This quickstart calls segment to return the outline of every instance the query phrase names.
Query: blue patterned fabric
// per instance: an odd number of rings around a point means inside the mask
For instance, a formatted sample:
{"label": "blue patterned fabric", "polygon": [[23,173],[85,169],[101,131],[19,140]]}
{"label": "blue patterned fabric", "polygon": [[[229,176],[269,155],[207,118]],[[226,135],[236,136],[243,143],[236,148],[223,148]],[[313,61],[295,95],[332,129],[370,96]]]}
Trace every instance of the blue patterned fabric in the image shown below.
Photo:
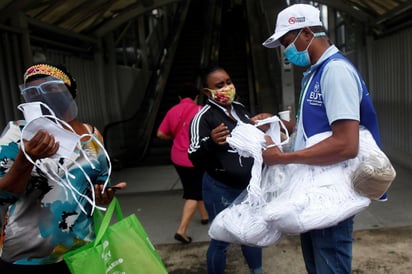
{"label": "blue patterned fabric", "polygon": [[[31,173],[31,178],[24,193],[20,194],[11,193],[0,190],[0,213],[3,218],[0,222],[2,226],[0,241],[1,260],[18,264],[46,264],[61,261],[63,254],[69,250],[85,244],[94,239],[94,230],[92,217],[82,212],[75,198],[90,214],[91,206],[87,200],[74,192],[69,191],[60,183],[50,179],[36,166]],[[106,181],[108,173],[108,163],[103,150],[92,138],[87,142],[82,143],[82,149],[95,167],[94,170],[79,149],[72,153],[71,159],[83,168],[93,183]],[[9,123],[0,138],[0,177],[4,176],[13,164],[19,151],[21,130],[26,122],[22,121],[15,121]],[[69,180],[72,186],[80,193],[90,195],[91,186],[81,169],[71,161],[66,159],[49,159],[42,160],[42,164],[50,173],[55,172],[65,180]],[[57,164],[58,160],[74,177],[67,178],[63,170]]]}

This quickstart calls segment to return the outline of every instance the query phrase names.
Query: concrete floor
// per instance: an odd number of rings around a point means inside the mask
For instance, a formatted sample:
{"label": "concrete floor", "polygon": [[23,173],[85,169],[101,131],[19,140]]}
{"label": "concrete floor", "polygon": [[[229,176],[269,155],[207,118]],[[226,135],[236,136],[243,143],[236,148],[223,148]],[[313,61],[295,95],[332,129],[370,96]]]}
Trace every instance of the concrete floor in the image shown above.
{"label": "concrete floor", "polygon": [[[183,204],[181,184],[177,174],[172,165],[157,166],[139,167],[117,171],[112,173],[112,182],[125,181],[128,183],[128,187],[117,194],[123,210],[125,214],[135,213],[146,229],[151,239],[154,244],[163,244],[176,243],[173,237],[180,220],[180,216]],[[355,223],[355,230],[411,226],[412,224],[412,171],[395,164],[394,166],[397,172],[397,176],[388,192],[388,201],[384,202],[372,202],[368,208],[356,216]],[[208,226],[200,225],[200,216],[195,216],[189,228],[188,233],[193,239],[194,242],[201,242],[210,240],[207,234]]]}
{"label": "concrete floor", "polygon": [[[139,167],[117,171],[112,173],[112,182],[128,181],[128,188],[117,193],[123,211],[126,215],[135,213],[147,231],[152,242],[158,250],[170,274],[206,274],[205,256],[209,240],[208,231],[208,225],[200,225],[200,216],[195,216],[188,230],[188,234],[193,238],[193,243],[189,245],[183,245],[177,242],[173,237],[179,223],[183,204],[181,183],[172,165]],[[353,273],[359,274],[368,273],[380,274],[387,273],[401,274],[412,273],[412,207],[412,171],[394,163],[397,174],[396,178],[388,192],[388,202],[372,202],[368,208],[356,216],[355,221],[353,260]],[[264,273],[288,274],[293,273],[305,273],[303,261],[301,255],[298,237],[293,235],[287,237],[276,244],[264,249]],[[232,245],[228,253],[226,273],[247,274],[248,272],[238,245]]]}

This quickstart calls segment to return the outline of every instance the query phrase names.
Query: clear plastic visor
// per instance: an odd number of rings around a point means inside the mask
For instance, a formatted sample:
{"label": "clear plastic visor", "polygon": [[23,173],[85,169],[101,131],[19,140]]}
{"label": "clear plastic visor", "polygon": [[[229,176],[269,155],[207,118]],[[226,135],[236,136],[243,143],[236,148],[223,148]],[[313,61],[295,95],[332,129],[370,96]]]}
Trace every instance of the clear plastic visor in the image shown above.
{"label": "clear plastic visor", "polygon": [[62,92],[67,92],[69,91],[67,87],[63,81],[54,77],[49,76],[44,78],[43,78],[32,81],[25,84],[23,84],[19,85],[19,86],[21,93],[25,99],[43,94],[55,93]]}

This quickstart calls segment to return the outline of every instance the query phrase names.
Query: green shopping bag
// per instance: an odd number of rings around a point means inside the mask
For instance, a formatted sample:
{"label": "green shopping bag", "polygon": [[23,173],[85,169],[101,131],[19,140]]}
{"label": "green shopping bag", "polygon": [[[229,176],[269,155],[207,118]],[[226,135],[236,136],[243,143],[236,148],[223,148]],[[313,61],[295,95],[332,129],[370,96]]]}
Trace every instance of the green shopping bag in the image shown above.
{"label": "green shopping bag", "polygon": [[[64,259],[72,274],[153,274],[166,274],[168,273],[159,255],[149,239],[148,235],[142,225],[134,214],[124,218],[118,201],[115,197],[107,209],[99,227],[98,216],[94,215],[97,230],[96,235],[96,239],[92,242],[75,250],[69,252],[64,255]],[[117,222],[111,225],[110,224],[114,211],[116,214]],[[97,215],[102,214],[96,211]]]}

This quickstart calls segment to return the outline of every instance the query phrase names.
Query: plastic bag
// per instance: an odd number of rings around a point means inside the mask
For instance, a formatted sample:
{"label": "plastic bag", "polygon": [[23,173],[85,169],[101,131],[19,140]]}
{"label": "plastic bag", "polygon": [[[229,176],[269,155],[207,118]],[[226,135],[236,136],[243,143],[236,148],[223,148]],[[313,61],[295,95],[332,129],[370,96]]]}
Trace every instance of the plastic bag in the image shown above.
{"label": "plastic bag", "polygon": [[278,229],[283,233],[294,234],[305,232],[314,229],[319,229],[332,226],[349,217],[359,212],[370,204],[370,200],[357,193],[352,189],[350,175],[351,163],[339,164],[323,167],[303,165],[297,165],[295,172],[288,172],[288,180],[291,186],[270,202],[262,213],[264,220],[275,223]]}
{"label": "plastic bag", "polygon": [[387,156],[374,144],[371,144],[364,149],[368,149],[368,154],[364,158],[355,171],[352,176],[352,180],[355,191],[373,200],[379,200],[385,192],[386,193],[396,176],[396,172]]}
{"label": "plastic bag", "polygon": [[[252,178],[249,185],[244,194],[236,199],[234,203],[217,215],[210,228],[209,234],[212,238],[224,241],[245,244],[255,246],[267,246],[275,243],[285,234],[295,234],[314,229],[319,229],[332,226],[347,218],[356,214],[369,206],[371,199],[355,191],[352,180],[367,159],[377,159],[371,151],[372,147],[378,149],[372,136],[368,130],[362,128],[359,132],[360,136],[359,151],[357,157],[330,166],[314,166],[299,164],[277,165],[265,167],[259,177],[259,182]],[[314,143],[328,137],[332,133],[325,133],[317,140],[310,140]],[[383,165],[391,170],[392,166],[386,160]],[[238,146],[237,150],[249,150]],[[388,188],[380,188],[379,194]],[[380,173],[372,173],[378,178]],[[259,156],[253,158],[260,161]]]}
{"label": "plastic bag", "polygon": [[261,214],[262,208],[250,204],[248,198],[247,200],[248,191],[244,190],[229,207],[220,212],[213,221],[209,229],[209,236],[214,239],[226,242],[243,244],[253,246],[267,246],[277,242],[283,235],[271,222],[264,220]]}

